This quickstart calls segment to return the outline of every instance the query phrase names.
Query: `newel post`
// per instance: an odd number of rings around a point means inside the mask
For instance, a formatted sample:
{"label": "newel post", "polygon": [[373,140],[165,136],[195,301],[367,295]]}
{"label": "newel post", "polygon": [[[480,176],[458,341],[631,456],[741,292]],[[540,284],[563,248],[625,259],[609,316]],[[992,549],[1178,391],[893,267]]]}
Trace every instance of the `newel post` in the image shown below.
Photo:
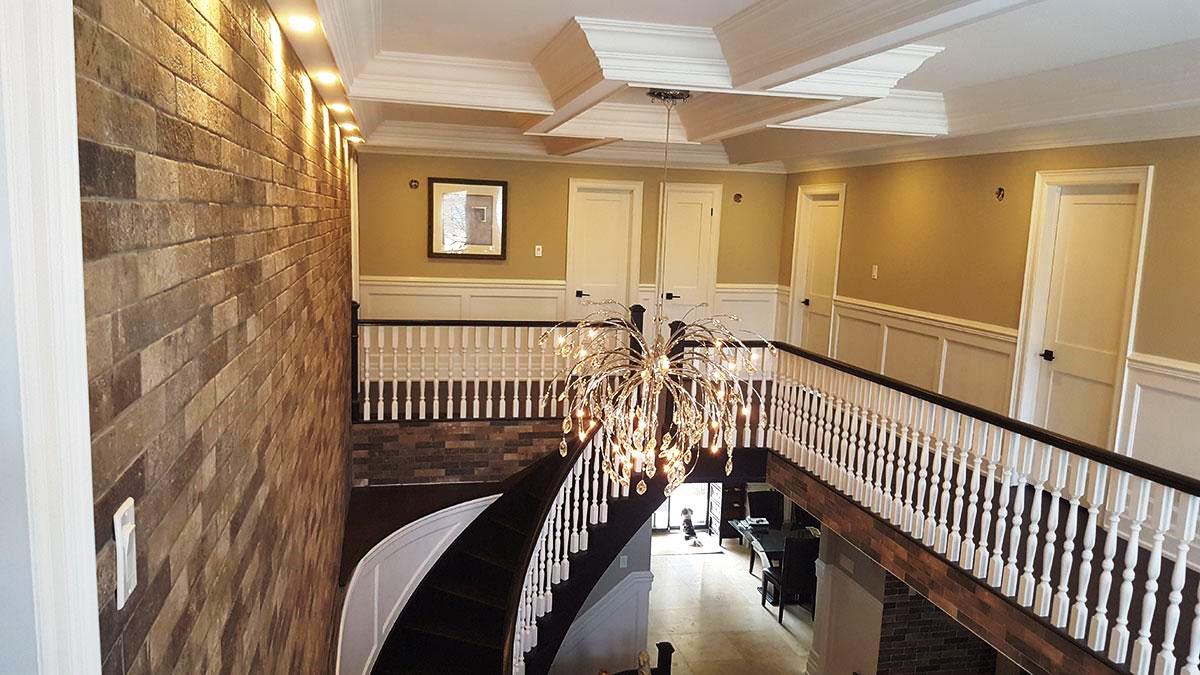
{"label": "newel post", "polygon": [[360,303],[352,299],[351,306],[350,329],[350,385],[351,421],[361,421],[361,410],[359,372],[359,315]]}

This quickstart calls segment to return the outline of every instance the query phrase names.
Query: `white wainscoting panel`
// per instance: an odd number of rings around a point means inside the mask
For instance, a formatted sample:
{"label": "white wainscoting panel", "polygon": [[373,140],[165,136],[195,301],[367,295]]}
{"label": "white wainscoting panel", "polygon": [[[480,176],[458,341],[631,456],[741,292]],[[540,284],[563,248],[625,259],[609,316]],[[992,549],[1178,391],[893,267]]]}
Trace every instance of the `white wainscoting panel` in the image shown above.
{"label": "white wainscoting panel", "polygon": [[[637,653],[647,648],[649,596],[654,574],[648,571],[636,571],[629,574],[603,597],[575,619],[565,637],[550,671],[552,675],[574,675],[580,673],[614,672],[637,667]],[[657,656],[651,653],[652,662]]]}
{"label": "white wainscoting panel", "polygon": [[1190,476],[1200,476],[1200,364],[1136,353],[1129,356],[1118,441],[1118,451],[1150,463]]}
{"label": "white wainscoting panel", "polygon": [[337,675],[362,675],[370,672],[379,650],[408,599],[432,566],[463,529],[499,496],[494,495],[461,503],[436,512],[410,523],[387,537],[368,552],[358,564],[347,588],[339,631]]}
{"label": "white wainscoting panel", "polygon": [[499,280],[454,278],[362,276],[360,282],[360,317],[366,319],[468,319],[491,320],[517,319],[532,320],[557,320],[565,315],[565,280]]}
{"label": "white wainscoting panel", "polygon": [[777,332],[779,321],[780,295],[787,296],[787,291],[774,284],[717,284],[715,298],[716,313],[736,315],[741,321],[741,327],[767,339],[773,339],[782,334]]}
{"label": "white wainscoting panel", "polygon": [[1001,413],[1008,413],[1016,346],[1016,329],[970,321],[857,299],[838,296],[834,302],[834,357],[954,398],[961,399]]}

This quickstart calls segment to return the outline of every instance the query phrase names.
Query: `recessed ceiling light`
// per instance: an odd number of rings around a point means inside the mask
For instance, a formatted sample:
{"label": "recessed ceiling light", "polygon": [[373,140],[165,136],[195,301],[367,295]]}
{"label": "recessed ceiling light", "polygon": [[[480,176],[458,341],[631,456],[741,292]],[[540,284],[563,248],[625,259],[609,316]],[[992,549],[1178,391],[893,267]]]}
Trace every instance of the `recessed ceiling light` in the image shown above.
{"label": "recessed ceiling light", "polygon": [[332,85],[338,83],[338,75],[334,71],[322,70],[323,71],[318,71],[313,74],[313,79],[319,83],[325,85]]}
{"label": "recessed ceiling light", "polygon": [[364,142],[364,139],[362,137],[355,135],[349,136],[345,139],[352,143],[359,144]]}
{"label": "recessed ceiling light", "polygon": [[337,102],[328,104],[328,108],[332,110],[337,113],[347,113],[351,111],[350,106],[344,103]]}
{"label": "recessed ceiling light", "polygon": [[345,131],[355,131],[359,129],[358,125],[357,125],[352,122],[345,122],[340,125]]}
{"label": "recessed ceiling light", "polygon": [[303,15],[293,15],[287,18],[287,24],[290,29],[297,32],[306,33],[312,32],[317,27],[317,22],[311,17]]}

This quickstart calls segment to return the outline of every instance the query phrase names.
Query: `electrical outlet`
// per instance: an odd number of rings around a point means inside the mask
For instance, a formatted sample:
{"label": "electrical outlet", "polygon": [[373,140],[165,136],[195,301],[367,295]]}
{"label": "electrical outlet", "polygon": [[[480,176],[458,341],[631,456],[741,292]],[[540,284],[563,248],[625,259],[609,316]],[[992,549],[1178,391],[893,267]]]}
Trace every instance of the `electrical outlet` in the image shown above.
{"label": "electrical outlet", "polygon": [[874,281],[878,279],[878,264],[873,264],[871,268],[871,277]]}
{"label": "electrical outlet", "polygon": [[619,569],[623,569],[627,568],[628,564],[628,555],[620,555],[619,558]]}
{"label": "electrical outlet", "polygon": [[535,248],[535,254],[534,252],[535,257],[542,257],[543,253],[543,247],[540,245],[536,245]]}

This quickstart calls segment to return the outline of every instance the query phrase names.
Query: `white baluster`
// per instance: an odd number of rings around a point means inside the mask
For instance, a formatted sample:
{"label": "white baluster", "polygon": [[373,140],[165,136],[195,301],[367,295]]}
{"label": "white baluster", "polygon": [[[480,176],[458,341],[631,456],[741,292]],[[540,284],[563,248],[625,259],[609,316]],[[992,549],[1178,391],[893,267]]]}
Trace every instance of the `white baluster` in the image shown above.
{"label": "white baluster", "polygon": [[[601,482],[601,500],[598,514],[599,518],[598,522],[602,524],[607,523],[608,519],[608,498],[612,481],[607,474],[603,474]],[[606,457],[607,440],[601,439],[601,445],[599,449],[602,457]],[[602,461],[608,461],[607,459]]]}
{"label": "white baluster", "polygon": [[1133,582],[1136,576],[1135,570],[1140,547],[1140,533],[1148,514],[1148,508],[1151,489],[1151,483],[1145,479],[1139,479],[1140,486],[1135,504],[1133,519],[1126,545],[1125,557],[1119,596],[1118,611],[1115,624],[1110,634],[1109,651],[1109,659],[1115,663],[1124,663],[1127,657],[1129,637],[1128,614],[1133,594]]}
{"label": "white baluster", "polygon": [[984,497],[980,522],[980,534],[976,551],[973,573],[980,578],[985,578],[988,570],[990,553],[988,547],[992,517],[992,509],[996,480],[996,469],[999,446],[999,440],[994,436],[995,429],[988,424],[984,424],[979,452],[986,460],[986,479],[984,487]]}
{"label": "white baluster", "polygon": [[950,456],[954,456],[956,448],[961,448],[957,464],[958,470],[955,481],[952,523],[951,530],[948,537],[947,558],[953,562],[959,562],[961,558],[961,548],[962,542],[961,525],[966,496],[965,486],[969,460],[969,453],[967,439],[969,432],[969,424],[964,422],[963,416],[955,412],[954,421],[953,442],[950,449]]}
{"label": "white baluster", "polygon": [[758,416],[758,426],[755,447],[763,447],[767,438],[767,421],[768,417],[767,410],[764,406],[767,383],[769,352],[764,348],[759,348],[759,351],[751,353],[751,357],[761,354],[759,358],[759,382],[756,395]]}
{"label": "white baluster", "polygon": [[600,461],[598,440],[601,434],[598,431],[587,449],[591,474],[591,486],[590,491],[591,499],[588,509],[588,523],[593,526],[599,524],[599,502],[600,478]]}
{"label": "white baluster", "polygon": [[1092,489],[1088,502],[1088,516],[1084,531],[1083,548],[1080,558],[1077,586],[1077,594],[1068,619],[1068,632],[1074,639],[1081,640],[1086,636],[1087,618],[1088,618],[1087,597],[1091,577],[1099,509],[1105,498],[1108,470],[1103,464],[1097,464],[1093,473]]}
{"label": "white baluster", "polygon": [[1131,671],[1137,675],[1147,675],[1150,669],[1152,646],[1150,638],[1151,625],[1157,604],[1158,580],[1161,571],[1163,547],[1166,532],[1171,526],[1174,510],[1176,491],[1172,488],[1161,488],[1159,496],[1159,514],[1155,524],[1151,550],[1149,556],[1143,595],[1138,636],[1134,643],[1130,661]]}
{"label": "white baluster", "polygon": [[970,417],[969,428],[964,446],[964,455],[971,456],[971,474],[969,486],[967,510],[963,539],[960,552],[959,561],[960,566],[967,570],[972,572],[975,559],[976,546],[974,538],[974,528],[978,513],[979,490],[982,472],[982,448],[981,433],[983,424]]}
{"label": "white baluster", "polygon": [[869,483],[869,493],[865,495],[866,503],[872,511],[879,513],[883,493],[882,486],[882,476],[883,468],[882,449],[879,444],[881,425],[881,419],[879,413],[882,387],[872,382],[866,382],[865,396],[870,414],[868,423],[867,440],[867,452],[868,456],[867,475]]}
{"label": "white baluster", "polygon": [[1009,534],[1009,555],[1005,565],[1001,585],[1001,594],[1010,597],[1015,597],[1017,593],[1017,585],[1019,577],[1018,555],[1025,504],[1025,495],[1028,478],[1033,466],[1034,444],[1032,440],[1013,435],[1010,450],[1015,456],[1016,486],[1011,530]]}
{"label": "white baluster", "polygon": [[427,419],[426,394],[426,364],[427,342],[427,326],[419,326],[419,363],[420,367],[419,384],[419,401],[418,406],[420,419]]}
{"label": "white baluster", "polygon": [[1044,617],[1049,615],[1051,595],[1051,572],[1057,541],[1062,489],[1065,486],[1070,456],[1066,451],[1059,449],[1057,469],[1054,473],[1042,554],[1042,571],[1036,590],[1033,610],[1039,615]]}
{"label": "white baluster", "polygon": [[571,490],[573,474],[569,473],[561,488],[563,500],[564,515],[559,535],[562,547],[560,565],[562,572],[562,582],[570,579],[570,563],[569,554],[571,550],[572,519],[574,515]]}
{"label": "white baluster", "polygon": [[952,433],[953,420],[957,418],[949,409],[941,408],[941,431],[938,435],[937,442],[937,447],[944,455],[942,471],[941,501],[937,528],[933,545],[936,553],[943,554],[947,553],[949,535],[950,529],[949,525],[950,505],[953,500],[952,496],[954,469],[955,446]]}
{"label": "white baluster", "polygon": [[413,339],[413,326],[405,326],[406,365],[405,368],[405,412],[404,417],[407,421],[413,419],[413,403],[412,390],[413,374],[412,361]]}
{"label": "white baluster", "polygon": [[850,459],[849,455],[854,444],[854,440],[850,433],[854,426],[850,401],[848,399],[848,383],[850,376],[844,373],[837,372],[835,383],[836,389],[837,421],[835,427],[838,431],[839,440],[836,444],[838,449],[836,456],[836,484],[840,491],[844,494],[849,492]]}
{"label": "white baluster", "polygon": [[[454,357],[456,352],[457,332],[464,327],[445,326],[446,338],[446,382],[445,419],[450,420],[454,419],[455,414],[454,367]],[[438,344],[435,340],[435,350]]]}
{"label": "white baluster", "polygon": [[[993,551],[990,561],[987,578],[988,584],[996,588],[1001,587],[1005,565],[1004,550],[1008,520],[1008,511],[1012,494],[1012,484],[1015,479],[1016,467],[1018,459],[1017,445],[1013,437],[1007,435],[1002,428],[994,427],[994,453],[997,458],[1002,458],[1002,468],[1001,487],[996,522]],[[1009,560],[1015,555],[1016,547],[1010,547]]]}
{"label": "white baluster", "polygon": [[854,498],[861,504],[868,504],[870,500],[872,480],[870,474],[874,467],[872,458],[868,456],[868,447],[871,424],[870,419],[871,415],[870,404],[868,396],[870,383],[865,380],[855,378],[854,384],[854,399],[856,403],[858,423],[857,428],[856,467],[855,472],[856,476]]}
{"label": "white baluster", "polygon": [[916,486],[916,494],[911,527],[912,536],[918,540],[924,540],[926,523],[925,504],[928,486],[928,467],[930,459],[930,438],[926,427],[928,418],[931,413],[931,407],[926,401],[915,401],[915,422],[911,432],[913,442],[917,444],[916,452],[918,456]]}
{"label": "white baluster", "polygon": [[885,462],[885,488],[881,513],[885,519],[892,520],[896,509],[896,500],[893,496],[894,479],[896,475],[896,447],[897,443],[896,400],[897,393],[893,390],[886,389],[886,401],[884,405],[886,429],[885,434],[886,457]]}
{"label": "white baluster", "polygon": [[1063,541],[1063,550],[1060,561],[1059,583],[1051,609],[1051,623],[1060,628],[1066,627],[1069,611],[1069,582],[1074,560],[1075,539],[1077,534],[1079,505],[1086,488],[1086,484],[1090,462],[1086,459],[1075,458],[1075,474],[1068,506],[1068,516]]}
{"label": "white baluster", "polygon": [[1019,581],[1018,594],[1018,602],[1027,608],[1033,605],[1036,586],[1036,579],[1034,572],[1039,544],[1041,513],[1041,501],[1044,489],[1049,480],[1053,451],[1052,446],[1043,444],[1040,462],[1031,503],[1028,533],[1025,550],[1026,554],[1025,564]]}
{"label": "white baluster", "polygon": [[1184,495],[1185,501],[1182,532],[1177,544],[1175,559],[1172,566],[1171,585],[1164,621],[1163,638],[1160,650],[1155,660],[1154,675],[1167,675],[1175,672],[1176,660],[1174,653],[1175,641],[1180,615],[1180,605],[1188,567],[1187,561],[1191,543],[1195,537],[1197,528],[1197,517],[1200,510],[1200,497],[1193,495]]}
{"label": "white baluster", "polygon": [[372,419],[370,367],[371,341],[371,331],[369,326],[364,326],[362,330],[362,347],[363,373],[362,394],[363,408],[362,415],[364,421],[371,421]]}
{"label": "white baluster", "polygon": [[384,383],[385,379],[384,368],[385,338],[385,326],[377,326],[377,352],[376,359],[377,369],[376,373],[377,379],[377,390],[378,394],[377,403],[376,419],[380,420],[384,420],[385,400]]}
{"label": "white baluster", "polygon": [[392,356],[392,394],[391,415],[390,419],[394,421],[400,419],[399,412],[399,349],[400,327],[389,327],[389,332],[391,336]]}
{"label": "white baluster", "polygon": [[435,326],[431,328],[432,334],[432,357],[433,361],[432,378],[432,418],[436,420],[441,417],[440,405],[441,401],[440,382],[440,350],[442,326]]}
{"label": "white baluster", "polygon": [[[923,402],[921,430],[923,438],[922,442],[926,452],[931,453],[928,487],[929,502],[925,522],[921,525],[924,546],[935,547],[937,538],[936,533],[940,491],[940,480],[942,476],[942,462],[943,440],[936,437],[936,424],[938,409],[934,405]],[[923,477],[921,483],[926,483]]]}
{"label": "white baluster", "polygon": [[552,584],[558,584],[565,580],[564,571],[564,552],[560,533],[563,528],[563,501],[565,497],[561,489],[556,496],[554,508],[554,521],[551,531],[551,539],[553,547],[552,564]]}
{"label": "white baluster", "polygon": [[546,404],[546,392],[547,388],[546,373],[546,358],[547,350],[552,348],[553,340],[551,336],[544,342],[539,340],[538,369],[538,417],[544,417],[547,415]]}
{"label": "white baluster", "polygon": [[481,334],[486,331],[481,331],[479,325],[472,329],[474,353],[474,383],[473,392],[472,415],[472,419],[480,419],[481,415],[481,397],[480,393],[481,381],[481,373],[480,360],[482,356],[481,339]]}
{"label": "white baluster", "polygon": [[1093,616],[1089,627],[1088,646],[1095,651],[1103,651],[1107,642],[1109,631],[1107,612],[1118,539],[1120,519],[1127,507],[1129,474],[1122,471],[1117,473],[1117,483],[1110,497],[1111,503],[1107,510],[1108,516],[1104,554],[1098,586],[1096,612]]}
{"label": "white baluster", "polygon": [[504,419],[507,415],[507,391],[508,383],[506,373],[506,367],[508,347],[508,327],[500,327],[500,346],[499,357],[500,361],[499,376],[500,387],[499,398],[499,417]]}
{"label": "white baluster", "polygon": [[580,472],[579,481],[581,497],[580,514],[579,551],[586,551],[589,545],[590,497],[591,474],[590,467],[591,446],[590,442],[581,457],[578,466]]}
{"label": "white baluster", "polygon": [[469,348],[472,342],[471,336],[478,329],[473,326],[463,326],[461,330],[460,341],[461,350],[460,377],[460,419],[468,419],[468,364],[469,360],[468,356]]}

